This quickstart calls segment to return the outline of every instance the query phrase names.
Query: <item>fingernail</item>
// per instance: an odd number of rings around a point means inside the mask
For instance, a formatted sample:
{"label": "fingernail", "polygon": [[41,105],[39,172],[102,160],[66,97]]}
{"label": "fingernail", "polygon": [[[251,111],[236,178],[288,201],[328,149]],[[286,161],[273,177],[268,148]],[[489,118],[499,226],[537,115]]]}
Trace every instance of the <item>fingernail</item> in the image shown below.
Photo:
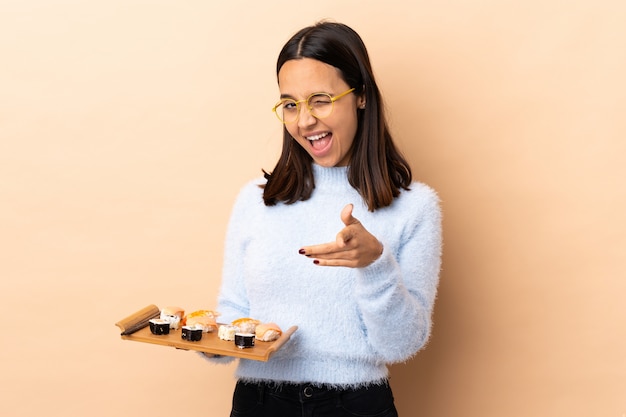
{"label": "fingernail", "polygon": [[319,265],[319,260],[316,259],[312,262],[316,265]]}
{"label": "fingernail", "polygon": [[305,250],[303,249],[299,249],[299,254],[305,254]]}

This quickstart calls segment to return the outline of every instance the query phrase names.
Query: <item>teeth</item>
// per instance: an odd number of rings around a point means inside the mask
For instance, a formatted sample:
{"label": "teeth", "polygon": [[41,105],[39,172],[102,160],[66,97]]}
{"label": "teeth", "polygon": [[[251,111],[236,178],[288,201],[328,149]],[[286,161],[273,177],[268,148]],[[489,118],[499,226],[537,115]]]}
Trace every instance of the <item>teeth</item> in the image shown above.
{"label": "teeth", "polygon": [[319,134],[319,135],[305,137],[310,141],[313,141],[321,139],[325,137],[329,134],[327,131],[326,133]]}

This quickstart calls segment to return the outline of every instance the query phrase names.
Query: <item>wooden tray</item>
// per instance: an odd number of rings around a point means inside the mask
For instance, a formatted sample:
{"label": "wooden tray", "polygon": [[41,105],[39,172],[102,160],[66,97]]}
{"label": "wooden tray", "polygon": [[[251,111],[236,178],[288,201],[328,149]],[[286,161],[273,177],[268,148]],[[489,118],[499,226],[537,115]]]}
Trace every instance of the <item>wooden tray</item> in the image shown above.
{"label": "wooden tray", "polygon": [[235,346],[234,341],[225,341],[218,338],[217,331],[203,334],[201,340],[196,342],[187,341],[181,338],[181,328],[176,330],[172,329],[168,335],[153,335],[148,326],[148,321],[152,318],[158,317],[160,310],[153,304],[116,323],[116,325],[122,330],[121,339],[167,346],[185,350],[189,350],[261,361],[266,361],[289,340],[292,334],[297,330],[297,326],[293,326],[283,332],[280,338],[272,342],[255,341],[255,347],[242,349]]}

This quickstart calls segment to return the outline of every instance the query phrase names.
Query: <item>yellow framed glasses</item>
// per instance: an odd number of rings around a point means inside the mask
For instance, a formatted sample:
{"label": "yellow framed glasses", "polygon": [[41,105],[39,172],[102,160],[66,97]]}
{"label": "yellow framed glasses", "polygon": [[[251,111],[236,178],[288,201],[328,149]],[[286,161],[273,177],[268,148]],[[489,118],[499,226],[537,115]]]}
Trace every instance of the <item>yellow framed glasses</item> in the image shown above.
{"label": "yellow framed glasses", "polygon": [[287,98],[281,100],[271,109],[282,123],[292,123],[298,120],[300,113],[300,104],[305,103],[310,114],[317,119],[322,119],[329,116],[332,112],[334,107],[334,102],[354,91],[355,87],[333,97],[327,93],[313,93],[306,99],[297,101],[293,99]]}

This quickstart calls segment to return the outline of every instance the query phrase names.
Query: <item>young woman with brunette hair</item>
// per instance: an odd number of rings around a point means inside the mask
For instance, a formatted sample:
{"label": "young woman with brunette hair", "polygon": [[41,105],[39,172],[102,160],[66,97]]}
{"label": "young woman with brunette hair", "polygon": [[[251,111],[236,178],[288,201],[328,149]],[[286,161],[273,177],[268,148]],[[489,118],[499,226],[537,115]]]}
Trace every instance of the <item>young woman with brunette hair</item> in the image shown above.
{"label": "young woman with brunette hair", "polygon": [[[284,127],[282,154],[273,170],[242,188],[233,209],[226,238],[223,277],[217,308],[226,322],[245,317],[276,323],[284,329],[296,324],[298,328],[287,343],[266,362],[240,359],[236,371],[237,380],[231,416],[397,416],[386,365],[407,360],[426,344],[430,334],[432,312],[437,289],[441,258],[441,215],[437,194],[425,184],[412,181],[411,169],[394,144],[385,118],[385,110],[365,46],[357,33],[342,23],[322,22],[298,31],[284,46],[279,55],[276,69],[281,100],[272,109]],[[226,363],[234,359],[221,357],[209,360]]]}
{"label": "young woman with brunette hair", "polygon": [[[370,211],[390,205],[401,189],[408,189],[411,182],[411,169],[394,144],[386,122],[384,105],[374,77],[366,47],[358,34],[345,25],[332,23],[322,23],[312,27],[304,28],[290,39],[280,53],[277,64],[277,75],[286,62],[307,58],[317,60],[337,69],[345,83],[355,89],[351,93],[363,100],[363,105],[357,113],[358,128],[354,139],[348,175],[350,183],[361,195]],[[289,203],[310,198],[314,185],[314,180],[311,165],[311,155],[294,140],[289,130],[290,124],[285,124],[282,153],[272,175],[266,175],[268,182],[265,187],[264,202],[271,206],[280,200]]]}

